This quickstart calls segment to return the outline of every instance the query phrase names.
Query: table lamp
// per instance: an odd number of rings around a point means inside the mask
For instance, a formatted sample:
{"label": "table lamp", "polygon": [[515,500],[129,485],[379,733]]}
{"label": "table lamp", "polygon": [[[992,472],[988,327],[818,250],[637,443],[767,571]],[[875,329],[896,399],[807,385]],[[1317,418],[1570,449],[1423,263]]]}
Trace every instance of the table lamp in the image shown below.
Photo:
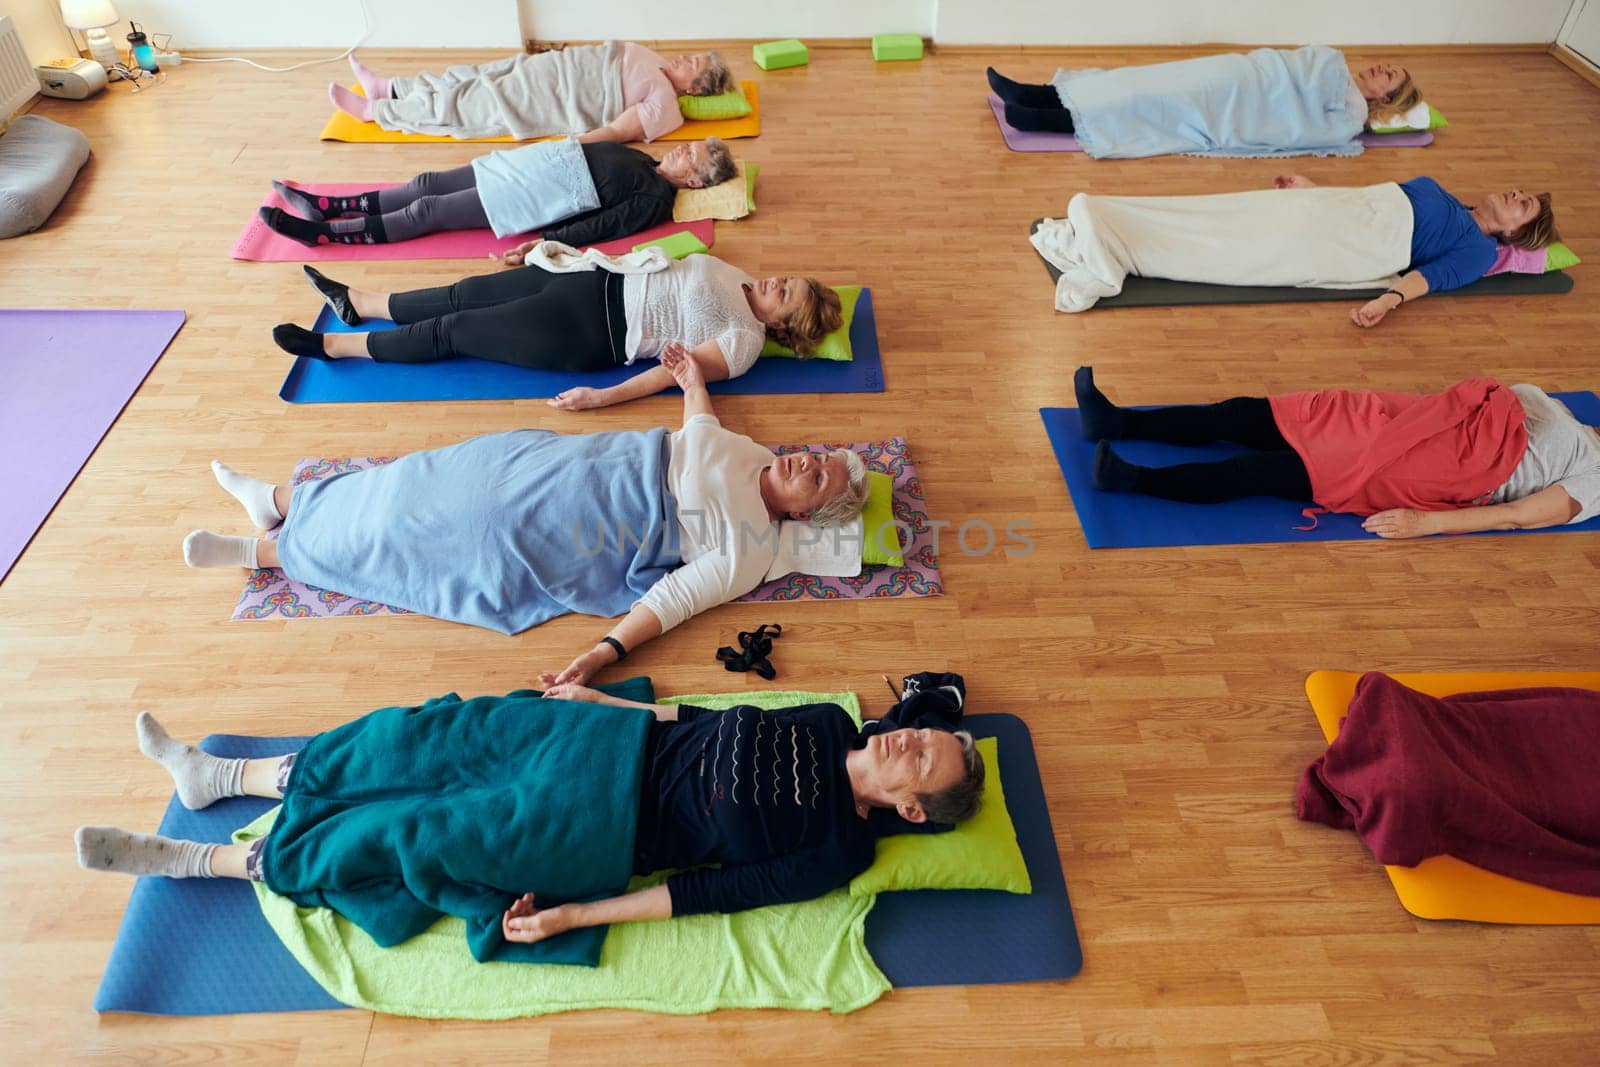
{"label": "table lamp", "polygon": [[85,31],[85,36],[92,58],[109,71],[121,61],[116,49],[104,28],[119,22],[119,17],[110,0],[59,0],[64,24],[71,29]]}

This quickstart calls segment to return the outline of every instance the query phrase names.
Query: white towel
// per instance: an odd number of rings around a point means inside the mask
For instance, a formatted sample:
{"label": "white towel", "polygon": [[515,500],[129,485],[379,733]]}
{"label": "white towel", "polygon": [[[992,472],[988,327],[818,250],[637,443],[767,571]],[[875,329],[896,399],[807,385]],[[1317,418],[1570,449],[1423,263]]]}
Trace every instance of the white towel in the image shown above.
{"label": "white towel", "polygon": [[644,275],[666,270],[672,262],[658,245],[619,255],[609,255],[596,248],[581,251],[570,245],[549,239],[538,242],[525,258],[525,264],[555,273],[570,273],[600,269],[619,274]]}

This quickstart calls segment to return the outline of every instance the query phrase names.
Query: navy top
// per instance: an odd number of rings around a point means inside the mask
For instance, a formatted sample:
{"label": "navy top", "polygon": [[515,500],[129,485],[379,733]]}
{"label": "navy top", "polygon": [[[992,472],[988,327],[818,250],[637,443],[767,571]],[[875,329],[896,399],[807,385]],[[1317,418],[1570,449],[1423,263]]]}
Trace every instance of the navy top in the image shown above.
{"label": "navy top", "polygon": [[667,880],[674,916],[738,910],[810,899],[842,886],[873,863],[877,836],[888,833],[949,828],[908,823],[891,810],[875,809],[867,820],[858,815],[845,764],[846,755],[874,733],[907,727],[955,729],[963,716],[964,684],[958,674],[923,674],[906,678],[904,698],[882,718],[858,729],[848,714],[835,704],[819,704],[767,711],[744,705],[722,712],[680,705],[678,721],[653,723],[647,742],[635,852],[635,873],[687,868]]}
{"label": "navy top", "polygon": [[1478,228],[1470,209],[1447,192],[1432,178],[1419,177],[1400,184],[1413,209],[1413,226],[1410,269],[1421,271],[1428,283],[1430,292],[1440,292],[1460,288],[1483,277],[1493,265],[1498,253],[1498,242]]}
{"label": "navy top", "polygon": [[581,145],[601,206],[544,228],[541,237],[580,247],[635,234],[671,220],[677,189],[657,172],[658,163],[645,152],[612,142],[598,142]]}

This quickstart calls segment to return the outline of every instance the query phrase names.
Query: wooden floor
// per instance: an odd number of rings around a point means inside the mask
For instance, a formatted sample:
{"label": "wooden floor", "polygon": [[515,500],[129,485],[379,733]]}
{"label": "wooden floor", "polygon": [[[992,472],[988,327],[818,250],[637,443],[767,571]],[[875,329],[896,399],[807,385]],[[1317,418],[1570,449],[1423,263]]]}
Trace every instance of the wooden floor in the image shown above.
{"label": "wooden floor", "polygon": [[[764,135],[734,148],[763,167],[758,216],[718,227],[716,252],[752,272],[798,271],[873,286],[889,390],[885,395],[719,398],[724,423],[766,442],[908,436],[935,518],[1031,521],[1037,550],[1025,557],[943,555],[947,597],[875,603],[728,606],[691,622],[628,661],[668,692],[736,687],[712,651],[759,622],[782,621],[778,685],[854,689],[881,708],[883,673],[952,668],[968,676],[971,709],[1017,712],[1032,728],[1087,963],[1071,983],[898,990],[854,1016],[737,1012],[685,1019],[606,1011],[491,1025],[426,1022],[354,1012],[182,1019],[94,1015],[90,1006],[132,882],[79,870],[70,835],[84,821],[154,827],[171,785],[134,747],[133,712],[152,708],[179,734],[317,732],[371,708],[450,691],[500,693],[564,663],[600,631],[594,619],[563,618],[514,639],[419,617],[231,624],[238,573],[185,569],[178,543],[195,526],[242,531],[239,511],[205,470],[211,457],[275,478],[302,456],[406,452],[517,426],[593,430],[675,423],[679,401],[661,397],[594,414],[554,414],[541,401],[289,407],[275,396],[287,365],[267,330],[317,310],[297,265],[230,262],[227,249],[273,179],[392,180],[470,159],[479,146],[319,144],[330,66],[274,76],[232,65],[180,67],[155,91],[36,107],[87,132],[96,155],[44,231],[0,244],[0,303],[10,306],[185,308],[189,321],[0,589],[0,1004],[0,1057],[12,1062],[371,1063],[434,1061],[863,1059],[1088,1058],[1182,1063],[1595,1062],[1600,1021],[1600,929],[1474,926],[1413,920],[1353,835],[1296,822],[1291,801],[1298,773],[1323,747],[1301,685],[1311,669],[1594,669],[1600,660],[1600,543],[1593,535],[1088,552],[1035,409],[1071,403],[1070,370],[1091,361],[1114,399],[1143,404],[1327,386],[1431,390],[1480,372],[1558,390],[1600,386],[1600,92],[1545,54],[1397,53],[1453,123],[1428,150],[1382,150],[1349,160],[1093,162],[1083,155],[1007,153],[984,103],[986,64],[1042,81],[1063,57],[1016,50],[933,54],[920,63],[874,65],[864,50],[816,50],[809,68],[767,74],[738,66],[762,85]],[[1465,199],[1513,185],[1554,192],[1564,236],[1588,260],[1566,297],[1424,300],[1363,333],[1337,304],[1123,310],[1061,316],[1024,231],[1075,193],[1196,193],[1261,186],[1285,169],[1344,185],[1433,175]],[[424,261],[342,265],[334,276],[387,288],[446,282],[480,264]],[[1073,54],[1074,66],[1169,58],[1169,50]],[[420,57],[373,53],[378,69],[416,70]]]}

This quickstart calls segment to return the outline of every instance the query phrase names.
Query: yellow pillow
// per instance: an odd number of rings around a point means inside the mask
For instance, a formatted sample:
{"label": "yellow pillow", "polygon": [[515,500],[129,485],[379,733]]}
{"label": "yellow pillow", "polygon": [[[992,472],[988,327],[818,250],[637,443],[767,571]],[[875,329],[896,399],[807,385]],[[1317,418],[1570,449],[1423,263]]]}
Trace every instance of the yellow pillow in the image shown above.
{"label": "yellow pillow", "polygon": [[754,210],[754,174],[747,174],[746,164],[736,161],[736,175],[717,185],[700,189],[678,189],[674,200],[673,222],[686,222],[707,219],[734,220],[745,216]]}

